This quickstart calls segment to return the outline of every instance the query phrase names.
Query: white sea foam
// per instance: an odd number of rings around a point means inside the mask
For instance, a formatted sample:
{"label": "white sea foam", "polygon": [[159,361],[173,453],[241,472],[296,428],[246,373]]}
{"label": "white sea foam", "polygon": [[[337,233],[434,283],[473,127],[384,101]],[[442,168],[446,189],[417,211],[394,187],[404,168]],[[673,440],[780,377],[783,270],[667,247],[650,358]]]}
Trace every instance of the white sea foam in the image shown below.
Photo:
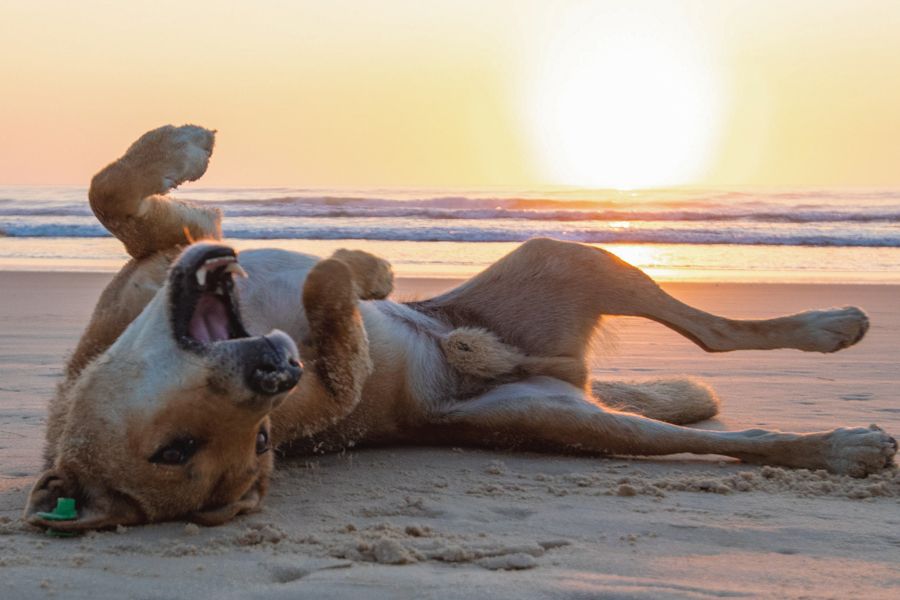
{"label": "white sea foam", "polygon": [[[401,191],[368,190],[352,193],[330,190],[195,188],[178,195],[220,206],[225,214],[225,234],[237,239],[349,239],[464,242],[513,242],[541,235],[590,243],[648,243],[874,247],[900,247],[900,190],[853,190],[700,191],[682,190],[635,192],[569,190],[442,193],[438,190]],[[92,216],[82,188],[1,188],[0,193],[0,232],[7,237],[103,237],[108,235]]]}

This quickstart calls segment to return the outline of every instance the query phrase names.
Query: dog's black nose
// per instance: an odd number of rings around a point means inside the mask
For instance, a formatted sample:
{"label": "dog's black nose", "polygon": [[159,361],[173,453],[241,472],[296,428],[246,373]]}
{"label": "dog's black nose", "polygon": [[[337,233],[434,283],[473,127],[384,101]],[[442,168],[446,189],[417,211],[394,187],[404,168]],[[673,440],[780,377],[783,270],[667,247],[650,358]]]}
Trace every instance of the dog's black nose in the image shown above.
{"label": "dog's black nose", "polygon": [[268,395],[276,395],[288,391],[298,383],[302,374],[302,365],[295,357],[284,348],[272,343],[268,338],[262,338],[265,342],[267,347],[258,352],[254,358],[248,361],[245,372],[247,385],[252,390],[258,393]]}

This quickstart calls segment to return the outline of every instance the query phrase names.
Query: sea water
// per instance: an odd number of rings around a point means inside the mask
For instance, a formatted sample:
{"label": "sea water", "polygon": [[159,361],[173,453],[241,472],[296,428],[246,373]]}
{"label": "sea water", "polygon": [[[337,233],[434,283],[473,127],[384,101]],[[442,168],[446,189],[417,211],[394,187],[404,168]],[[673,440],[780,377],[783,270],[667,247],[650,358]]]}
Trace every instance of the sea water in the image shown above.
{"label": "sea water", "polygon": [[[212,188],[195,186],[176,191],[175,196],[222,208],[224,236],[239,249],[272,246],[325,255],[342,246],[369,250],[391,260],[400,276],[469,276],[531,237],[543,236],[598,245],[608,249],[664,280],[900,283],[900,190],[868,189],[685,189],[630,191],[561,189],[516,190],[404,189],[335,190],[288,188]],[[127,258],[119,245],[92,216],[84,187],[1,187],[0,192],[0,270],[116,270]]]}

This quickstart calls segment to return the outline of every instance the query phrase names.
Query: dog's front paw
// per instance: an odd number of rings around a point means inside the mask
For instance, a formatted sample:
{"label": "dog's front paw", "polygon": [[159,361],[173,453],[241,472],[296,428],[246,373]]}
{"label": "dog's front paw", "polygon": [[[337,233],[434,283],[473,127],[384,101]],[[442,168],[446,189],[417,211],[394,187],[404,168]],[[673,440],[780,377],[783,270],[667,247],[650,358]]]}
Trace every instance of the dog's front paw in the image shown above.
{"label": "dog's front paw", "polygon": [[868,316],[860,309],[853,306],[839,309],[812,311],[798,315],[802,323],[802,337],[800,349],[808,351],[830,353],[846,348],[855,344],[863,338],[869,327]]}
{"label": "dog's front paw", "polygon": [[340,249],[333,254],[333,258],[340,260],[349,266],[353,274],[354,283],[358,296],[361,300],[382,299],[388,296],[393,290],[393,272],[389,262],[364,251]]}
{"label": "dog's front paw", "polygon": [[131,146],[125,156],[129,163],[143,172],[152,173],[158,176],[156,194],[164,194],[185,182],[197,180],[205,173],[214,147],[215,131],[192,125],[177,127],[169,125],[147,132]]}
{"label": "dog's front paw", "polygon": [[893,465],[898,446],[896,440],[875,424],[867,428],[840,428],[824,434],[826,468],[833,473],[849,475],[855,477],[862,477],[880,471]]}

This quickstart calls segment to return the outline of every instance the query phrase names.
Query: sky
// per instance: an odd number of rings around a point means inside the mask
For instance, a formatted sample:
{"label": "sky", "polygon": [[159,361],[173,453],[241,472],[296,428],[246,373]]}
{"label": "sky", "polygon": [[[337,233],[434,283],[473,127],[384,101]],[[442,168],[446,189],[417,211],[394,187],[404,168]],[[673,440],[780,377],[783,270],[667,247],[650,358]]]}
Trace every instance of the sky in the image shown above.
{"label": "sky", "polygon": [[219,130],[216,153],[202,184],[228,186],[378,187],[579,186],[623,189],[668,186],[792,185],[900,187],[900,1],[762,0],[545,2],[528,0],[383,1],[333,0],[327,2],[194,0],[118,1],[0,0],[0,185],[78,185],[119,154],[144,131],[163,124],[195,123]]}

